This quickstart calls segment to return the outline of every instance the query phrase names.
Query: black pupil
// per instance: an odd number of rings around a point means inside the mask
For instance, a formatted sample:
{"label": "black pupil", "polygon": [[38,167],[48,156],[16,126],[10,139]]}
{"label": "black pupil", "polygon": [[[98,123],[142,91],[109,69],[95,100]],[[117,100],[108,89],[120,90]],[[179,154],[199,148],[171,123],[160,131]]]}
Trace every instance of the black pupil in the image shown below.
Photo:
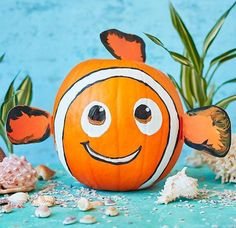
{"label": "black pupil", "polygon": [[146,120],[151,116],[151,111],[149,107],[143,104],[141,105],[140,105],[136,108],[135,113],[135,117],[139,119]]}
{"label": "black pupil", "polygon": [[105,111],[103,107],[98,105],[94,105],[94,106],[90,108],[88,115],[88,116],[91,120],[98,121],[104,121],[106,117]]}

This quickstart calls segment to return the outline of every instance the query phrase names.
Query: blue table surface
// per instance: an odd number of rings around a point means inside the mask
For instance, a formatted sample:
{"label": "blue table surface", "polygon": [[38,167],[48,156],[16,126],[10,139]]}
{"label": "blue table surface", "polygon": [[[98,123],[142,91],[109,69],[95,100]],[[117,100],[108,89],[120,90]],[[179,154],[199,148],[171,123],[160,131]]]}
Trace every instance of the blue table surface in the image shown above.
{"label": "blue table surface", "polygon": [[[179,199],[176,201],[166,205],[160,205],[156,203],[157,197],[163,187],[164,181],[162,181],[153,187],[145,190],[129,192],[118,192],[96,191],[99,196],[109,197],[117,202],[116,207],[120,208],[120,215],[116,217],[110,217],[104,216],[103,210],[107,206],[103,206],[87,212],[82,212],[77,208],[65,208],[58,206],[51,207],[52,215],[48,218],[38,218],[34,216],[35,207],[32,206],[31,203],[27,203],[24,208],[14,209],[12,213],[8,214],[1,214],[0,219],[0,227],[65,227],[62,223],[66,216],[76,216],[78,219],[88,214],[95,216],[97,220],[97,224],[89,225],[75,223],[70,227],[117,227],[121,228],[128,227],[202,227],[236,227],[236,203],[235,184],[221,184],[219,180],[215,181],[213,173],[207,168],[187,168],[187,174],[199,180],[199,189],[205,188],[219,192],[227,190],[234,194],[230,198],[217,196],[210,197],[209,199],[203,200],[196,199],[196,200]],[[87,188],[76,181],[72,178],[63,170],[61,166],[53,166],[57,171],[54,181],[60,185],[54,189],[58,190],[54,195],[59,199],[63,198],[70,199],[71,196],[77,198],[81,197],[81,188]],[[50,182],[39,181],[36,191],[29,194],[31,195],[35,194],[43,187],[50,184]],[[183,168],[183,164],[179,164],[173,169],[172,174]]]}

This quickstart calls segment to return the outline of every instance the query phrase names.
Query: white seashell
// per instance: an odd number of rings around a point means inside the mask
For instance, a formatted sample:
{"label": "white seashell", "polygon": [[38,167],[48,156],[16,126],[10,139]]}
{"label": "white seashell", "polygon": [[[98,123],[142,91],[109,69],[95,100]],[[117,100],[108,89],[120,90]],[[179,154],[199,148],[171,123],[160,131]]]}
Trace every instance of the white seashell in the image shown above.
{"label": "white seashell", "polygon": [[74,216],[68,216],[70,217],[66,217],[63,222],[64,225],[68,225],[73,224],[77,222],[77,218]]}
{"label": "white seashell", "polygon": [[8,201],[14,205],[22,205],[28,201],[29,197],[28,193],[21,192],[17,192],[19,193],[16,193],[8,197]]}
{"label": "white seashell", "polygon": [[40,207],[36,208],[35,212],[35,216],[41,218],[45,218],[50,216],[51,214],[51,210],[45,205],[41,205],[43,206],[38,206]]}
{"label": "white seashell", "polygon": [[9,204],[5,205],[2,207],[2,208],[1,212],[4,213],[8,213],[12,212],[12,206]]}
{"label": "white seashell", "polygon": [[112,217],[115,216],[116,216],[120,213],[119,212],[116,207],[113,207],[112,206],[108,207],[105,211],[105,214]]}
{"label": "white seashell", "polygon": [[165,183],[164,188],[161,192],[161,196],[159,197],[158,198],[157,202],[161,204],[166,204],[180,197],[189,198],[189,199],[196,198],[198,194],[199,190],[198,189],[198,180],[194,178],[190,177],[189,177],[185,174],[186,168],[185,166],[182,170],[175,175],[171,177],[167,178],[166,182]]}
{"label": "white seashell", "polygon": [[90,215],[86,215],[79,220],[81,222],[79,223],[89,224],[93,224],[97,222],[95,217]]}
{"label": "white seashell", "polygon": [[38,196],[37,198],[33,200],[32,205],[35,206],[40,206],[45,205],[49,207],[53,206],[54,204],[55,206],[55,201],[56,201],[55,197],[47,195],[41,195],[43,196]]}
{"label": "white seashell", "polygon": [[112,206],[116,205],[116,202],[113,200],[109,198],[107,199],[105,199],[105,205],[108,206]]}
{"label": "white seashell", "polygon": [[104,206],[104,203],[101,201],[93,201],[90,203],[92,207],[93,208],[101,206]]}
{"label": "white seashell", "polygon": [[87,199],[83,197],[82,198],[81,197],[77,203],[77,207],[78,205],[79,210],[83,211],[87,211],[93,208],[92,207],[92,206],[88,199]]}

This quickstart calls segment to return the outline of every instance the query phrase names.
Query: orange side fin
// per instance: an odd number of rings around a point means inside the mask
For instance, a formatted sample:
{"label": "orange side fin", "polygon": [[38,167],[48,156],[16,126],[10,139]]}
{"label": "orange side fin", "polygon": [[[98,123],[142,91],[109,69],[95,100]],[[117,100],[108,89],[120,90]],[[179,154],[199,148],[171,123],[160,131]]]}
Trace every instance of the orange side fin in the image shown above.
{"label": "orange side fin", "polygon": [[146,57],[145,52],[145,44],[143,40],[138,36],[131,34],[124,33],[118,30],[114,29],[110,29],[110,30],[105,31],[100,34],[100,38],[103,44],[106,48],[115,58],[125,60],[132,60],[136,61],[145,62]]}
{"label": "orange side fin", "polygon": [[191,147],[200,150],[205,151],[214,156],[220,157],[224,157],[228,152],[230,148],[231,140],[231,125],[230,120],[226,112],[222,109],[216,106],[206,106],[208,107],[203,107],[188,111],[185,115],[184,118],[183,124],[185,143]]}
{"label": "orange side fin", "polygon": [[40,142],[44,140],[50,136],[51,132],[51,117],[49,113],[39,109],[34,108],[27,106],[17,106],[10,110],[8,114],[6,126],[7,135],[12,144],[25,144],[29,143]]}

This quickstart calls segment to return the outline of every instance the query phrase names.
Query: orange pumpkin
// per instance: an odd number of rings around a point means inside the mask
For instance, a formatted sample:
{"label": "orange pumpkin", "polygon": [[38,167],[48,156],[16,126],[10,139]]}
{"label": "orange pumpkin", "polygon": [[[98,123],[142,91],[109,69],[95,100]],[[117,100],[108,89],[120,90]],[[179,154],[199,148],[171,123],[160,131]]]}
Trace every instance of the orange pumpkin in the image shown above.
{"label": "orange pumpkin", "polygon": [[[46,138],[41,132],[48,132],[48,128],[52,129],[59,157],[65,168],[80,182],[95,189],[125,191],[145,188],[150,186],[164,177],[168,174],[178,159],[184,140],[189,145],[195,148],[203,148],[213,154],[219,156],[225,155],[229,148],[230,142],[223,140],[219,127],[213,126],[212,113],[219,112],[221,120],[225,120],[224,136],[230,139],[230,124],[227,114],[222,110],[216,107],[209,107],[202,110],[192,111],[191,115],[185,114],[178,94],[171,80],[161,72],[145,64],[145,45],[139,37],[114,30],[109,30],[101,34],[102,42],[118,60],[90,60],[80,63],[71,71],[62,84],[56,97],[52,119],[42,126],[30,135],[17,127],[27,123],[25,116],[32,121],[46,120],[49,114],[39,115],[40,110],[32,108],[30,111],[23,107],[14,108],[9,114],[7,127],[8,135],[11,141],[17,144],[31,142],[36,138],[38,140]],[[208,124],[210,129],[215,133],[211,145],[205,144],[206,138],[194,137],[194,132],[187,130],[192,126],[200,124],[192,117],[192,113]],[[211,140],[211,133],[206,140]],[[191,139],[201,140],[197,143]],[[185,118],[187,124],[182,124]],[[218,144],[222,145],[219,149]],[[17,123],[21,121],[21,125]]]}

